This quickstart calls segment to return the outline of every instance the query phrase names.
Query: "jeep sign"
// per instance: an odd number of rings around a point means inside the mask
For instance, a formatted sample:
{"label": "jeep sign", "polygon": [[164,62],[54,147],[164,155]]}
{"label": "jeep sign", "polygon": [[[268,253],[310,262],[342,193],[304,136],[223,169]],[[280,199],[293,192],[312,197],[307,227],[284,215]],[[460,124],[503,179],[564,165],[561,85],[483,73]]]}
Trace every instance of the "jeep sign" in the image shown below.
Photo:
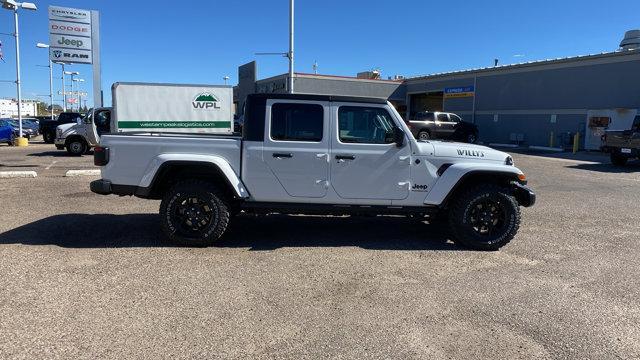
{"label": "jeep sign", "polygon": [[80,50],[91,50],[91,37],[81,37],[65,35],[55,34],[50,34],[50,41],[49,43],[51,47],[71,49]]}

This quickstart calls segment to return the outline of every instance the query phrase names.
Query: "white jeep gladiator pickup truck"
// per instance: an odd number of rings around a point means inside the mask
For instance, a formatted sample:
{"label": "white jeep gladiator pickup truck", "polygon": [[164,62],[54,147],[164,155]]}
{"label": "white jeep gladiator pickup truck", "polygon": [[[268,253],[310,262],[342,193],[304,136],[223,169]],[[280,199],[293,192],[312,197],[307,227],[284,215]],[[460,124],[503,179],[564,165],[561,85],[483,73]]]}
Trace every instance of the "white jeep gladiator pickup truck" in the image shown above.
{"label": "white jeep gladiator pickup truck", "polygon": [[520,206],[533,206],[536,195],[525,186],[527,178],[514,164],[510,155],[487,147],[453,142],[417,141],[393,106],[384,99],[294,94],[253,94],[246,99],[243,135],[226,135],[151,133],[104,134],[94,152],[94,163],[101,167],[102,179],[91,182],[91,191],[100,194],[134,195],[141,198],[160,199],[161,226],[170,240],[184,245],[203,246],[212,244],[224,234],[233,215],[241,211],[258,213],[403,215],[431,219],[447,219],[453,240],[467,247],[483,250],[497,250],[516,236],[520,223]]}

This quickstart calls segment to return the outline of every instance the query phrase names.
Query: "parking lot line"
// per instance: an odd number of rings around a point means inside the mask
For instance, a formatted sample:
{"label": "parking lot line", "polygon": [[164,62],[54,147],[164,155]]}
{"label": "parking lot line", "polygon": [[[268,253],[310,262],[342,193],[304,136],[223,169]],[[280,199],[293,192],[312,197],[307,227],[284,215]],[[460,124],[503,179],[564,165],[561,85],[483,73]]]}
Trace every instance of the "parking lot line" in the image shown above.
{"label": "parking lot line", "polygon": [[0,178],[33,178],[37,177],[37,173],[34,171],[0,171]]}
{"label": "parking lot line", "polygon": [[84,170],[69,170],[65,173],[65,177],[86,176],[100,176],[100,170],[98,169],[88,169]]}
{"label": "parking lot line", "polygon": [[53,162],[49,164],[49,165],[45,167],[45,170],[49,170],[54,164],[58,162],[59,161],[53,161]]}

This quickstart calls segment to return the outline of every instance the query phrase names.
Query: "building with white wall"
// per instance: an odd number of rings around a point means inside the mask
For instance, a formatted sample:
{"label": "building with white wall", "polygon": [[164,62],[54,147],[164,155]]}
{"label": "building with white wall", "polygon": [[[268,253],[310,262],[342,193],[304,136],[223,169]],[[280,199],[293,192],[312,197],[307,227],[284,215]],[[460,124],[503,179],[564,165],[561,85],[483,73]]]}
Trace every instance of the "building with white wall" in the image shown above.
{"label": "building with white wall", "polygon": [[[17,99],[0,99],[0,117],[18,117]],[[22,116],[37,116],[37,101],[33,100],[22,100],[21,109]]]}

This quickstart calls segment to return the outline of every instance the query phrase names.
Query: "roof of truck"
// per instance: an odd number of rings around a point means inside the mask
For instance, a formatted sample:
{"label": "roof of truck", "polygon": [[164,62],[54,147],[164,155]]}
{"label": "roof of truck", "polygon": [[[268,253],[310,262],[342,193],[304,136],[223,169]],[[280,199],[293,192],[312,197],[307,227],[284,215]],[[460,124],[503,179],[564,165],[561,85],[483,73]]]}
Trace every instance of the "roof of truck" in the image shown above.
{"label": "roof of truck", "polygon": [[293,94],[263,93],[260,94],[254,94],[248,95],[254,98],[273,99],[301,100],[316,101],[345,102],[371,103],[380,104],[387,104],[387,99],[382,98],[347,96],[326,95],[310,94]]}

